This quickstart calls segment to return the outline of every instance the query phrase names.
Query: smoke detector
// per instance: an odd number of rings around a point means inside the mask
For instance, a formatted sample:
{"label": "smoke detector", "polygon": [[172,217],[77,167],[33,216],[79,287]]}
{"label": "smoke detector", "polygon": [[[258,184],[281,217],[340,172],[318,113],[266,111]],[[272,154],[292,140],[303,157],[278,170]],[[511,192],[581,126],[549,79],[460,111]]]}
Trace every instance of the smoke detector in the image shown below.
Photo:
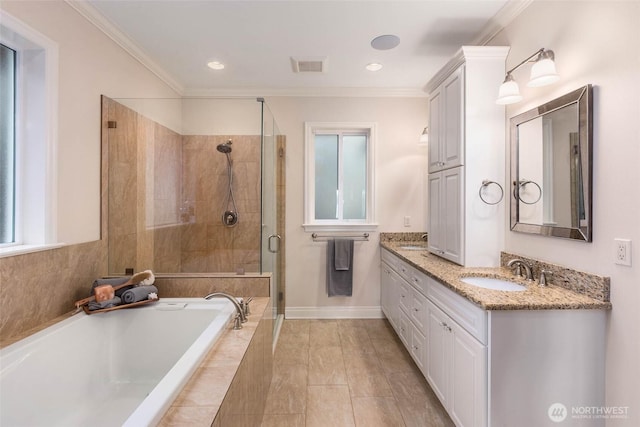
{"label": "smoke detector", "polygon": [[306,58],[298,57],[290,57],[291,61],[292,67],[294,73],[325,73],[327,70],[327,57],[304,57]]}

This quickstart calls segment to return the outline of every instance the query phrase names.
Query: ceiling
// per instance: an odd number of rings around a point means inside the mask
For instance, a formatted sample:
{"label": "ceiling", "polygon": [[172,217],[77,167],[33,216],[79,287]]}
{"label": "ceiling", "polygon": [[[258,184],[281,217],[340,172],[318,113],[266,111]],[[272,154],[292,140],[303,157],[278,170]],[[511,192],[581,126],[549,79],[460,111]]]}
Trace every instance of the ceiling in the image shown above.
{"label": "ceiling", "polygon": [[[183,96],[211,95],[306,95],[425,96],[423,89],[430,78],[464,45],[480,44],[486,41],[522,8],[526,1],[489,0],[335,1],[323,0],[272,1],[166,0],[88,0],[84,2],[68,1],[72,5]],[[294,73],[290,57],[305,59],[326,58],[326,72]],[[377,50],[371,47],[371,39],[383,34],[394,34],[400,38],[400,45],[390,50]],[[226,65],[223,70],[215,71],[206,66],[208,61],[219,61]],[[375,61],[384,66],[379,72],[367,71],[364,66]]]}

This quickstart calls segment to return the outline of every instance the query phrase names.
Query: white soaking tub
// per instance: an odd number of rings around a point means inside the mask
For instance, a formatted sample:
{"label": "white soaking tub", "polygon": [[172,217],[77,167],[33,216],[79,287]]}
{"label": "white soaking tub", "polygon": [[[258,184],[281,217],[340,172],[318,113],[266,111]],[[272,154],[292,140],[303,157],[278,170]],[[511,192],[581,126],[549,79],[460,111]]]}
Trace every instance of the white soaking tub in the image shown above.
{"label": "white soaking tub", "polygon": [[0,350],[0,427],[75,426],[110,427],[123,425],[137,427],[157,424],[167,409],[226,327],[235,310],[231,302],[225,299],[181,298],[165,298],[154,304],[139,307],[89,315],[79,313],[48,328]]}

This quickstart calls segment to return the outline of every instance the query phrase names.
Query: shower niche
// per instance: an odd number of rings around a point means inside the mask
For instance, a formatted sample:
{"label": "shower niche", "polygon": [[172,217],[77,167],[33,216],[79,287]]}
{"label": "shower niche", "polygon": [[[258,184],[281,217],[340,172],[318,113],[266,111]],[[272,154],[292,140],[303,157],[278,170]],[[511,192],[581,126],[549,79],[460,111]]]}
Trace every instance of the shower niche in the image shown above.
{"label": "shower niche", "polygon": [[261,99],[113,99],[102,97],[103,184],[103,228],[107,234],[109,274],[124,274],[127,267],[139,271],[149,268],[160,275],[224,273],[238,274],[272,272],[276,264],[273,255],[263,250],[263,243],[270,234],[277,234],[279,213],[277,163],[264,160],[277,158],[278,149],[284,149],[284,137],[279,135],[274,119]]}

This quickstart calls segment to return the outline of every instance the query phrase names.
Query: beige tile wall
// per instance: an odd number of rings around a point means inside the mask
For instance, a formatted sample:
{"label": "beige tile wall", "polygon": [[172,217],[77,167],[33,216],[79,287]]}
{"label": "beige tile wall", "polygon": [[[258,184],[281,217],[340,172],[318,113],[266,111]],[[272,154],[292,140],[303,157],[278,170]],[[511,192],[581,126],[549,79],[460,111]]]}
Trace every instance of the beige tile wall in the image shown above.
{"label": "beige tile wall", "polygon": [[[137,271],[149,269],[162,273],[192,272],[234,272],[241,268],[247,272],[259,272],[260,266],[261,200],[260,189],[260,136],[221,135],[217,136],[180,135],[107,98],[105,103],[103,122],[116,121],[117,127],[108,129],[105,134],[107,141],[108,199],[109,273],[122,275],[128,266]],[[228,181],[226,156],[216,150],[216,145],[232,140],[233,188],[239,219],[238,224],[231,228],[224,226],[221,221],[222,213],[232,206],[226,204]]]}
{"label": "beige tile wall", "polygon": [[106,274],[106,245],[101,241],[91,242],[28,254],[0,258],[0,344],[5,343],[15,337],[74,309],[73,303],[77,300],[88,296],[93,280]]}

